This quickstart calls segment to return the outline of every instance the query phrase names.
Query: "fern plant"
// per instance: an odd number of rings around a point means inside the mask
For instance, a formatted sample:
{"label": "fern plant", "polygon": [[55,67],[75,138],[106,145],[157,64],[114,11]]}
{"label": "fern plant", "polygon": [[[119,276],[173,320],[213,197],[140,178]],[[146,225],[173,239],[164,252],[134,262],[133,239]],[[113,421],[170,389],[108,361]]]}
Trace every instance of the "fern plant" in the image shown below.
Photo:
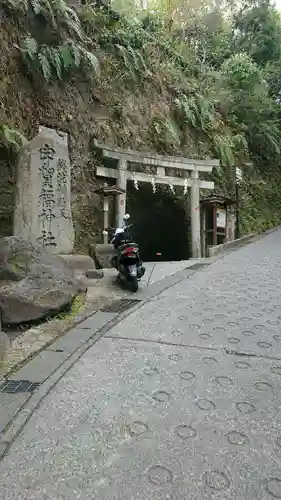
{"label": "fern plant", "polygon": [[1,124],[3,125],[0,125],[0,144],[1,146],[7,148],[5,149],[10,149],[16,152],[27,142],[27,140],[17,129],[11,128],[5,124]]}
{"label": "fern plant", "polygon": [[[74,35],[81,39],[83,38],[83,32],[79,18],[75,10],[68,6],[64,0],[30,0],[31,8],[35,16],[41,15],[49,22],[54,29],[58,30],[62,27],[66,28],[69,33]],[[16,1],[14,0],[8,0],[11,1]]]}
{"label": "fern plant", "polygon": [[147,72],[148,70],[143,57],[140,50],[134,49],[130,46],[125,47],[125,46],[117,44],[116,47],[117,51],[122,58],[126,68],[131,74],[135,78],[137,73]]}
{"label": "fern plant", "polygon": [[54,29],[59,30],[61,27],[66,28],[69,33],[74,35],[82,40],[84,36],[79,17],[78,16],[74,9],[69,6],[66,1],[62,0],[0,0],[0,3],[7,7],[9,10],[16,11],[21,11],[27,13],[33,12],[34,16],[43,16],[51,25]]}
{"label": "fern plant", "polygon": [[45,45],[38,45],[35,39],[31,37],[27,37],[24,41],[22,47],[18,47],[22,54],[28,69],[31,73],[38,72],[41,74],[46,82],[53,80],[61,80],[63,77],[80,68],[97,76],[100,69],[98,60],[96,56],[81,45],[69,40],[62,44],[56,47]]}
{"label": "fern plant", "polygon": [[28,9],[28,0],[0,0],[0,4],[7,8],[9,10],[18,12],[22,12],[26,13]]}
{"label": "fern plant", "polygon": [[232,147],[236,154],[242,154],[243,156],[247,156],[248,154],[248,145],[247,141],[245,137],[242,133],[238,133],[234,135],[233,134],[231,144],[232,142]]}
{"label": "fern plant", "polygon": [[176,112],[179,116],[180,120],[190,125],[194,128],[196,128],[197,124],[195,105],[194,100],[192,99],[188,99],[185,95],[180,98],[176,98],[174,102],[176,108]]}
{"label": "fern plant", "polygon": [[208,133],[215,125],[215,113],[213,104],[206,99],[202,96],[198,94],[197,95],[188,97],[184,94],[174,100],[176,111],[180,119],[180,120],[194,128],[199,128],[202,132]]}
{"label": "fern plant", "polygon": [[99,63],[97,57],[87,49],[88,40],[81,26],[80,20],[75,10],[69,6],[65,0],[5,0],[11,9],[17,9],[21,8],[25,12],[29,20],[32,13],[36,21],[38,16],[43,17],[51,29],[45,32],[50,34],[55,32],[57,37],[55,43],[58,45],[53,45],[54,41],[42,39],[40,45],[38,42],[40,35],[28,36],[24,41],[21,47],[18,47],[28,68],[30,73],[38,72],[43,75],[44,80],[48,82],[55,79],[61,79],[72,71],[79,68],[84,70],[89,74],[97,75],[99,71]]}
{"label": "fern plant", "polygon": [[217,157],[219,157],[220,161],[223,166],[233,166],[235,161],[233,149],[233,145],[231,137],[223,136],[219,134],[215,134],[213,137],[213,141],[215,153]]}
{"label": "fern plant", "polygon": [[167,147],[171,150],[180,146],[181,142],[180,131],[176,123],[172,118],[161,116],[157,116],[153,118],[151,124],[151,128],[154,137],[154,141],[163,148],[166,149]]}

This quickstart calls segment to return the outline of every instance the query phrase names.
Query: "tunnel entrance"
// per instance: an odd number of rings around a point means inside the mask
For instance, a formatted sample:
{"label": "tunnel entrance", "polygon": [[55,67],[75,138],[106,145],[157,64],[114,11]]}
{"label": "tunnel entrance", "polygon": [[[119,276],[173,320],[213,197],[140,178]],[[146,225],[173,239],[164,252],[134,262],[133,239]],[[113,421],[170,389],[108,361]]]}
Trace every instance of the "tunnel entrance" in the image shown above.
{"label": "tunnel entrance", "polygon": [[169,191],[167,186],[158,186],[155,195],[150,184],[143,183],[139,184],[139,190],[136,190],[132,182],[127,182],[127,211],[131,216],[131,223],[135,225],[132,229],[132,235],[139,245],[142,259],[147,262],[150,261],[176,261],[189,259],[189,243],[188,239],[189,229],[189,221],[185,213],[183,201],[178,198]]}

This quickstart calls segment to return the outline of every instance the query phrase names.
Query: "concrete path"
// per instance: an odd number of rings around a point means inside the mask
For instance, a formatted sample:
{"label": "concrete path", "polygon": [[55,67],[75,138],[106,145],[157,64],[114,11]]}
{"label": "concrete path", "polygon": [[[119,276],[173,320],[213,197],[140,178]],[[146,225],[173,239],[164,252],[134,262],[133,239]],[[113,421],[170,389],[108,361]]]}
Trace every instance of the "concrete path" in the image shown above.
{"label": "concrete path", "polygon": [[[5,500],[134,500],[185,500],[190,499],[271,500],[281,496],[281,233],[276,232],[226,256],[162,292],[112,328],[73,365],[41,403],[0,464],[0,499]],[[94,325],[94,318],[87,321],[87,329]]]}
{"label": "concrete path", "polygon": [[154,283],[157,283],[163,279],[180,271],[188,268],[193,266],[194,264],[205,260],[206,259],[189,259],[189,260],[166,262],[150,262],[144,263],[146,270],[146,272],[140,283],[140,287],[148,286]]}

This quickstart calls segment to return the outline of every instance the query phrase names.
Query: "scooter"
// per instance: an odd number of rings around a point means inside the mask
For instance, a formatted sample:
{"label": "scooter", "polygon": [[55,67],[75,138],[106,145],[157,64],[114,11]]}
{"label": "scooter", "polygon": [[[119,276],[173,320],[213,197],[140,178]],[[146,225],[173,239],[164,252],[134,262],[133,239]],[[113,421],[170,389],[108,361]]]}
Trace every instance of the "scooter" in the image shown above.
{"label": "scooter", "polygon": [[[123,219],[122,226],[113,230],[113,237],[110,243],[113,244],[117,254],[111,259],[111,263],[112,267],[116,268],[118,272],[117,280],[123,283],[129,287],[132,292],[137,292],[138,288],[138,284],[145,272],[145,268],[142,263],[140,258],[139,247],[132,239],[129,232],[130,228],[134,225],[127,225],[127,221],[130,217],[130,215],[126,214]],[[103,234],[108,234],[110,228],[103,231]]]}

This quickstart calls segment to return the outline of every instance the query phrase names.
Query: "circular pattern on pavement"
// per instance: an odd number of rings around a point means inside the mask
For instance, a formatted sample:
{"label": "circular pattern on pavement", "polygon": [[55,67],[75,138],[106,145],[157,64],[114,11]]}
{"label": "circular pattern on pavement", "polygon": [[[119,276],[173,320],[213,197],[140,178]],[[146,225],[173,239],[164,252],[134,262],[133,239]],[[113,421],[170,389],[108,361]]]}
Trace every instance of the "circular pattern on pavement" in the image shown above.
{"label": "circular pattern on pavement", "polygon": [[204,398],[200,398],[202,399],[197,400],[196,404],[200,409],[205,411],[215,409],[216,407],[214,402],[210,400]]}
{"label": "circular pattern on pavement", "polygon": [[191,372],[187,371],[184,371],[180,373],[180,378],[187,382],[188,384],[186,385],[190,386],[192,385],[195,379],[195,375]]}
{"label": "circular pattern on pavement", "polygon": [[152,396],[154,400],[158,402],[165,403],[169,401],[170,399],[170,394],[168,392],[164,391],[156,391]]}
{"label": "circular pattern on pavement", "polygon": [[207,333],[201,333],[203,334],[199,334],[199,337],[202,339],[206,339],[211,338],[211,335]]}
{"label": "circular pattern on pavement", "polygon": [[212,329],[216,332],[225,332],[226,330],[226,328],[219,326],[217,326]]}
{"label": "circular pattern on pavement", "polygon": [[281,479],[277,478],[270,478],[266,483],[266,489],[269,494],[274,498],[281,498]]}
{"label": "circular pattern on pavement", "polygon": [[265,392],[271,390],[272,390],[272,386],[269,383],[262,381],[258,382],[257,382],[254,384],[256,388],[260,391]]}
{"label": "circular pattern on pavement", "polygon": [[236,445],[242,446],[248,444],[249,442],[248,436],[240,432],[233,430],[235,431],[231,431],[227,434],[227,438],[229,442],[230,443]]}
{"label": "circular pattern on pavement", "polygon": [[184,333],[178,330],[173,330],[172,333],[173,336],[182,336],[183,334]]}
{"label": "circular pattern on pavement", "polygon": [[257,343],[258,347],[263,348],[267,348],[265,349],[272,347],[272,344],[268,342],[260,341],[258,342]]}
{"label": "circular pattern on pavement", "polygon": [[181,354],[175,353],[170,355],[169,354],[168,358],[173,361],[179,361],[183,359],[183,356]]}
{"label": "circular pattern on pavement", "polygon": [[230,485],[230,480],[225,473],[222,472],[218,470],[211,470],[213,471],[208,471],[204,474],[203,479],[203,480],[208,487],[213,490],[218,491],[222,491],[228,489]]}
{"label": "circular pattern on pavement", "polygon": [[256,409],[254,405],[245,401],[241,402],[239,402],[235,404],[235,405],[239,412],[247,414],[252,413]]}
{"label": "circular pattern on pavement", "polygon": [[240,339],[235,337],[230,337],[227,339],[230,344],[236,344],[240,343]]}
{"label": "circular pattern on pavement", "polygon": [[239,362],[235,362],[235,366],[236,368],[244,370],[250,368],[250,364],[245,362],[237,361]]}
{"label": "circular pattern on pavement", "polygon": [[229,387],[233,385],[234,384],[232,379],[226,376],[219,376],[215,378],[215,380],[220,386],[225,387]]}
{"label": "circular pattern on pavement", "polygon": [[281,375],[281,366],[275,366],[271,367],[271,372],[278,375]]}
{"label": "circular pattern on pavement", "polygon": [[159,465],[156,465],[151,467],[148,471],[148,480],[153,484],[156,486],[159,486],[171,483],[173,479],[173,477],[172,472],[168,469],[164,467]]}
{"label": "circular pattern on pavement", "polygon": [[241,333],[245,336],[251,337],[249,336],[254,336],[255,334],[254,332],[247,330],[246,330]]}
{"label": "circular pattern on pavement", "polygon": [[190,425],[190,426],[185,425],[181,425],[177,427],[176,427],[175,431],[176,435],[185,440],[186,439],[192,438],[196,436],[197,433],[195,429]]}
{"label": "circular pattern on pavement", "polygon": [[204,364],[208,365],[213,364],[217,364],[218,362],[216,358],[212,357],[204,357],[202,360]]}
{"label": "circular pattern on pavement", "polygon": [[141,421],[134,421],[133,423],[128,426],[128,430],[131,436],[138,436],[149,430],[148,425],[145,423]]}

